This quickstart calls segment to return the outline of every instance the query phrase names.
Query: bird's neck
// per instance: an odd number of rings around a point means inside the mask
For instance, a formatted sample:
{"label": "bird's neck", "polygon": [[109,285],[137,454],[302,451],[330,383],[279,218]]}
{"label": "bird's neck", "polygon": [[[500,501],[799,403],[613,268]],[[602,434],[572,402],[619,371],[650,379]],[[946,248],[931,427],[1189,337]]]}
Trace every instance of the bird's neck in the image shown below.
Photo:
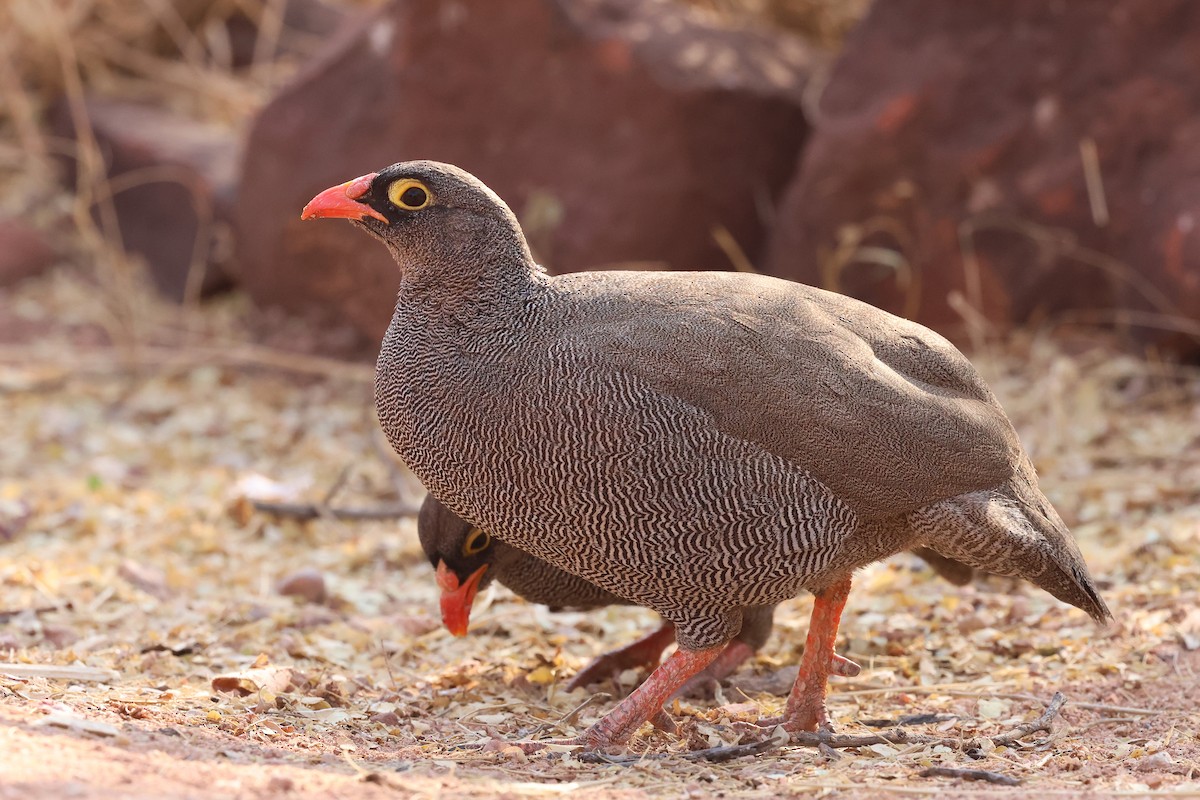
{"label": "bird's neck", "polygon": [[457,326],[476,326],[492,327],[511,319],[516,309],[523,306],[544,287],[547,278],[543,269],[532,260],[522,239],[507,248],[471,248],[462,253],[436,259],[442,264],[451,263],[455,266],[449,270],[442,266],[435,268],[420,261],[402,263],[397,305],[432,321]]}

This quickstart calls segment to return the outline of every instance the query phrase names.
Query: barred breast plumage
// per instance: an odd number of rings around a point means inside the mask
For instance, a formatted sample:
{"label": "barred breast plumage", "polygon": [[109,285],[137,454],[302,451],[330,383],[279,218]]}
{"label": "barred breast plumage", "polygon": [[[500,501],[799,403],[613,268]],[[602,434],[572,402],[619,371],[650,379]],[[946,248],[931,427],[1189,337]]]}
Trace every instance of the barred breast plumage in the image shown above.
{"label": "barred breast plumage", "polygon": [[516,220],[496,194],[462,170],[432,162],[408,162],[325,191],[306,208],[305,216],[348,216],[387,245],[401,266],[401,288],[377,368],[376,399],[381,422],[392,445],[436,497],[455,513],[506,542],[629,601],[652,607],[675,625],[680,648],[643,686],[581,737],[592,747],[625,740],[681,682],[711,662],[738,630],[744,608],[778,603],[808,588],[818,597],[801,672],[784,721],[791,730],[825,724],[824,682],[837,660],[832,641],[854,568],[921,545],[970,565],[1026,578],[1101,620],[1109,615],[1069,533],[1038,489],[1033,469],[1001,407],[966,358],[938,334],[850,298],[765,276],[718,273],[598,272],[549,277],[533,262]]}
{"label": "barred breast plumage", "polygon": [[[495,579],[529,602],[547,605],[553,610],[565,608],[587,610],[610,605],[630,605],[631,602],[495,538],[454,514],[431,495],[426,496],[418,517],[418,533],[423,548],[437,572],[437,581],[443,592],[441,602],[444,624],[454,635],[465,635],[476,592]],[[772,629],[774,606],[757,606],[744,610],[740,630],[719,658],[681,690],[681,694],[706,694],[712,685],[731,674],[766,643]],[[589,685],[634,668],[657,665],[665,648],[675,641],[674,626],[668,623],[627,645],[606,652],[595,658],[567,684],[568,690]]]}

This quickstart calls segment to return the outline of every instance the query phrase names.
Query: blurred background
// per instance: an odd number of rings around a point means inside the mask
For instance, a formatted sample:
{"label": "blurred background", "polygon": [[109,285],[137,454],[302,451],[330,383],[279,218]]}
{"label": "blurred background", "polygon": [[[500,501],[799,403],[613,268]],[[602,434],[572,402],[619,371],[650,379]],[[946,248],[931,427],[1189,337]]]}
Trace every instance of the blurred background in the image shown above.
{"label": "blurred background", "polygon": [[323,350],[369,353],[389,318],[396,273],[385,252],[346,226],[302,226],[295,212],[318,190],[401,159],[430,158],[458,163],[497,190],[520,216],[539,259],[553,271],[617,267],[757,270],[850,293],[976,345],[1019,326],[1088,326],[1167,358],[1193,362],[1200,351],[1200,233],[1193,232],[1200,195],[1200,91],[1194,78],[1198,11],[1186,1],[1132,0],[1103,4],[896,2],[778,0],[429,2],[389,4],[339,0],[14,0],[4,6],[3,116],[0,120],[0,281],[7,286],[65,260],[95,272],[126,337],[138,326],[125,284],[148,281],[162,298],[186,306],[223,291],[244,292],[261,309],[306,316],[328,333]]}
{"label": "blurred background", "polygon": [[[317,191],[404,159],[453,161],[491,185],[519,216],[537,259],[551,269],[753,270],[844,292],[933,327],[964,347],[998,393],[1118,615],[1105,635],[1042,594],[991,578],[950,590],[905,558],[867,571],[844,619],[849,655],[864,661],[864,695],[834,695],[834,718],[889,713],[891,686],[958,686],[952,693],[916,692],[904,702],[998,726],[1036,693],[1070,683],[1074,696],[1125,710],[1080,712],[1068,771],[1120,789],[1183,783],[1200,747],[1168,731],[1197,729],[1195,685],[1180,678],[1200,667],[1200,38],[1200,4],[1187,0],[965,2],[961,0],[7,0],[0,4],[0,661],[27,666],[3,715],[56,713],[121,730],[133,749],[167,746],[143,731],[174,726],[192,748],[266,742],[284,750],[408,752],[497,732],[562,716],[579,702],[554,689],[605,643],[626,641],[653,618],[628,609],[552,616],[494,588],[474,614],[475,637],[452,641],[439,625],[436,588],[412,529],[422,489],[380,438],[371,399],[372,361],[390,315],[399,274],[384,248],[347,225],[300,223],[299,210]],[[749,671],[764,680],[796,661],[809,600],[779,612],[775,637]],[[889,757],[838,775],[904,777],[905,759]],[[39,670],[68,668],[78,684],[67,689]],[[1110,764],[1149,758],[1135,780]],[[52,797],[69,778],[34,776]]]}

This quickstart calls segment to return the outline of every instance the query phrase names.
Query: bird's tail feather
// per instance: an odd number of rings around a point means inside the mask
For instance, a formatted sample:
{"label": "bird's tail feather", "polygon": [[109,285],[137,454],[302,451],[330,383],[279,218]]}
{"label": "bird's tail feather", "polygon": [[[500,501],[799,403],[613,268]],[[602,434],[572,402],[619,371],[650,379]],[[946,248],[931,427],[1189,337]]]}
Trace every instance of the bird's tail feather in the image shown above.
{"label": "bird's tail feather", "polygon": [[999,490],[970,493],[920,509],[910,517],[910,523],[920,534],[924,544],[940,554],[993,574],[1020,577],[1032,582],[1061,600],[1082,609],[1098,622],[1107,622],[1112,616],[1087,568],[1073,537],[1055,510],[1038,488],[1030,466],[1018,472],[1008,485]]}

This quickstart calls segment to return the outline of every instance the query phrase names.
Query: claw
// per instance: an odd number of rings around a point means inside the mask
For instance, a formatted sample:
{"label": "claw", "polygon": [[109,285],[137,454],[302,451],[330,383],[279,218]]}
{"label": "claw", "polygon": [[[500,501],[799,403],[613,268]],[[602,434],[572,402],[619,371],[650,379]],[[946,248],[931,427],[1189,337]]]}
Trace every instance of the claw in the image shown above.
{"label": "claw", "polygon": [[658,720],[663,713],[663,705],[670,696],[690,678],[714,660],[723,649],[723,645],[701,650],[678,649],[637,688],[616,707],[585,731],[580,738],[588,750],[601,749],[626,743],[643,723],[650,720]]}

